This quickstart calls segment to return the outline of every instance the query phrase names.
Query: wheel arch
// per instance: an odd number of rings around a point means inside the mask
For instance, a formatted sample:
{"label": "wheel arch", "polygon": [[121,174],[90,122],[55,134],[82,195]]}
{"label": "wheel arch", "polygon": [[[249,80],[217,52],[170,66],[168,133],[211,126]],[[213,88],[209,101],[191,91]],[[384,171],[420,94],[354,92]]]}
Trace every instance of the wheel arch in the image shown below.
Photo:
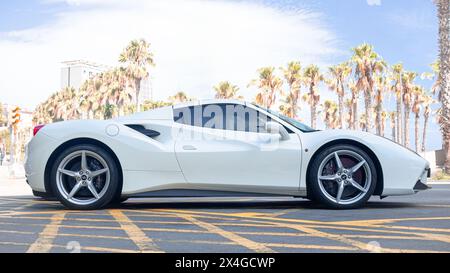
{"label": "wheel arch", "polygon": [[118,166],[119,176],[119,181],[118,196],[122,192],[123,182],[123,172],[121,163],[117,156],[114,152],[109,146],[102,142],[98,140],[90,138],[77,138],[65,142],[59,146],[53,151],[48,160],[45,167],[44,176],[44,184],[46,195],[53,197],[55,196],[52,191],[50,175],[52,167],[55,161],[58,156],[63,150],[76,145],[85,144],[97,145],[104,149],[111,155]]}
{"label": "wheel arch", "polygon": [[307,176],[307,192],[310,183],[308,178],[310,170],[310,166],[314,161],[320,152],[327,148],[335,145],[344,144],[353,145],[361,149],[368,154],[373,161],[377,172],[377,184],[373,195],[381,195],[383,191],[384,187],[384,177],[382,167],[380,162],[378,158],[372,150],[368,147],[362,143],[355,140],[349,139],[338,139],[329,142],[321,146],[314,154],[308,164],[306,178]]}

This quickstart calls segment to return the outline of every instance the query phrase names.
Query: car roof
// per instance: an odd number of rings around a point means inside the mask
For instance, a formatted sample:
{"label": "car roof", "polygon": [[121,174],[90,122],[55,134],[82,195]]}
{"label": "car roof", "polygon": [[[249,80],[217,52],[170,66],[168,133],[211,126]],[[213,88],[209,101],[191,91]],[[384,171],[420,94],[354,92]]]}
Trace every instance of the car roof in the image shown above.
{"label": "car roof", "polygon": [[234,99],[203,99],[201,100],[195,100],[177,104],[173,106],[174,109],[178,109],[180,108],[194,106],[199,105],[218,104],[231,104],[246,105],[249,103],[242,100]]}

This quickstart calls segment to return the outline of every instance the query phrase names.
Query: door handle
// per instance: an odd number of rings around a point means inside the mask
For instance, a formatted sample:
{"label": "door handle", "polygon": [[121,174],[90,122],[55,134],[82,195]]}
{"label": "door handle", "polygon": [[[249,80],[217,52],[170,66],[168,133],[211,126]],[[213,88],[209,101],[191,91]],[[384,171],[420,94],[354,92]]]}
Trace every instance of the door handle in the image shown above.
{"label": "door handle", "polygon": [[183,150],[193,151],[198,149],[197,148],[191,145],[184,145],[183,148]]}

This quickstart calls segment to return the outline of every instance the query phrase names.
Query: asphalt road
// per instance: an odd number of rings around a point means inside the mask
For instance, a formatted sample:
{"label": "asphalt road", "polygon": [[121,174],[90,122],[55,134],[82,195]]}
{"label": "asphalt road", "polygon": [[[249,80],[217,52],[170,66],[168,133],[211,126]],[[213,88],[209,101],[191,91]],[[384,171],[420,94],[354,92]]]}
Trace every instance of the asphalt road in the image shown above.
{"label": "asphalt road", "polygon": [[432,190],[413,196],[388,198],[384,200],[374,199],[364,209],[344,211],[325,210],[305,200],[288,198],[256,198],[172,199],[133,199],[118,207],[100,211],[68,211],[57,202],[44,201],[30,197],[0,197],[0,252],[190,252],[220,253],[235,252],[450,252],[450,185],[435,185]]}

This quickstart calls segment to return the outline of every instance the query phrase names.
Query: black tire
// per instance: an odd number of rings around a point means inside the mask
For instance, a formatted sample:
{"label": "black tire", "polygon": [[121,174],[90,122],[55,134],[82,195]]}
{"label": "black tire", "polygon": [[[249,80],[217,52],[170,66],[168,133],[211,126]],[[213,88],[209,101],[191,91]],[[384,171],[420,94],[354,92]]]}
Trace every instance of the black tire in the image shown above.
{"label": "black tire", "polygon": [[[308,174],[308,198],[325,206],[332,209],[352,209],[359,208],[365,205],[366,203],[373,194],[375,190],[377,182],[377,171],[372,159],[367,153],[358,147],[346,144],[340,144],[338,145],[330,146],[319,153],[315,158],[310,167]],[[324,161],[331,155],[341,151],[349,151],[357,154],[365,160],[367,164],[364,168],[370,169],[370,176],[371,180],[370,187],[368,184],[365,193],[361,191],[359,199],[352,203],[345,204],[337,203],[337,195],[334,202],[322,191],[326,188],[322,185],[318,178],[319,169]],[[368,177],[366,169],[365,170],[364,176]],[[339,187],[336,181],[336,185],[330,187]],[[330,181],[331,185],[335,181]],[[332,196],[328,192],[328,196]]]}
{"label": "black tire", "polygon": [[[66,149],[57,157],[53,164],[51,171],[50,179],[52,190],[58,200],[65,206],[70,209],[79,210],[95,210],[104,208],[113,201],[118,194],[118,189],[120,189],[120,177],[118,168],[119,168],[114,159],[105,149],[91,144],[79,144]],[[61,162],[69,155],[75,152],[83,150],[93,152],[100,156],[106,163],[110,173],[109,185],[103,195],[93,203],[85,205],[75,204],[65,198],[58,188],[57,183],[57,169]]]}
{"label": "black tire", "polygon": [[116,198],[109,204],[112,205],[119,205],[125,202],[130,198],[127,197],[119,197],[121,198]]}

